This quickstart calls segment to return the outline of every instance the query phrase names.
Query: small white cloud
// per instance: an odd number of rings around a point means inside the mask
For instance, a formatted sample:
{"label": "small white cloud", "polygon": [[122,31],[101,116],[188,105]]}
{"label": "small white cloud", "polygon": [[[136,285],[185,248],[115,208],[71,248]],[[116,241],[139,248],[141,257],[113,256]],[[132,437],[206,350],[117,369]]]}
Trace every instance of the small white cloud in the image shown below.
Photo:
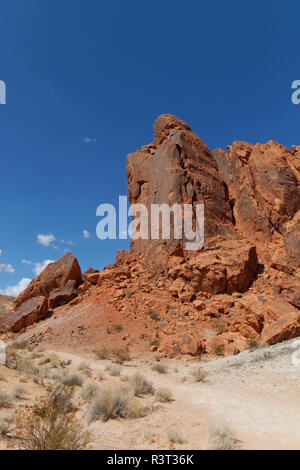
{"label": "small white cloud", "polygon": [[0,249],[0,257],[2,253],[2,249]]}
{"label": "small white cloud", "polygon": [[0,264],[0,272],[14,273],[15,271],[13,267],[9,264]]}
{"label": "small white cloud", "polygon": [[45,235],[44,234],[40,234],[38,235],[37,236],[37,243],[41,244],[43,246],[48,247],[54,240],[55,242],[55,238],[53,234],[49,234]]}
{"label": "small white cloud", "polygon": [[92,138],[88,136],[83,138],[84,143],[88,144],[92,143],[96,143],[96,138]]}
{"label": "small white cloud", "polygon": [[89,239],[91,236],[90,232],[86,230],[83,230],[83,235],[84,239]]}
{"label": "small white cloud", "polygon": [[32,265],[35,264],[31,261],[24,259],[22,259],[21,262],[23,264]]}
{"label": "small white cloud", "polygon": [[60,240],[61,243],[64,244],[72,246],[73,246],[76,244],[70,239],[66,240]]}
{"label": "small white cloud", "polygon": [[31,279],[25,278],[23,278],[17,285],[13,286],[9,286],[4,289],[5,290],[0,290],[0,294],[10,296],[16,297],[17,296],[24,290],[25,290],[31,281]]}
{"label": "small white cloud", "polygon": [[42,262],[38,262],[34,264],[33,272],[34,272],[37,277],[49,264],[54,262],[54,260],[46,260]]}

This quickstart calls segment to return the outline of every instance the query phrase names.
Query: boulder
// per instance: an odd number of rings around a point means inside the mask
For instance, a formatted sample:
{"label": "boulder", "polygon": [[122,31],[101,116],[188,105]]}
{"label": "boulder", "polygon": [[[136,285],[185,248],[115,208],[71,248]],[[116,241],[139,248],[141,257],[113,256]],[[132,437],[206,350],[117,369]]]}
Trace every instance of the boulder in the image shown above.
{"label": "boulder", "polygon": [[261,335],[261,341],[270,344],[275,344],[282,341],[291,339],[299,336],[300,332],[300,312],[295,313],[288,313],[283,315],[277,320],[264,328]]}
{"label": "boulder", "polygon": [[51,292],[62,288],[70,281],[75,281],[74,289],[82,283],[82,276],[80,267],[76,258],[71,253],[67,253],[57,261],[48,265],[38,277],[32,280],[28,287],[16,298],[14,305],[16,309],[25,302],[33,297],[42,296],[48,298]]}
{"label": "boulder", "polygon": [[77,294],[76,287],[76,281],[72,280],[69,280],[66,285],[60,288],[54,290],[50,292],[49,299],[49,309],[53,309],[61,306],[69,302],[74,299]]}
{"label": "boulder", "polygon": [[48,312],[48,301],[46,297],[42,296],[37,296],[26,301],[20,305],[12,315],[9,323],[9,327],[10,331],[16,333],[38,321],[45,318]]}

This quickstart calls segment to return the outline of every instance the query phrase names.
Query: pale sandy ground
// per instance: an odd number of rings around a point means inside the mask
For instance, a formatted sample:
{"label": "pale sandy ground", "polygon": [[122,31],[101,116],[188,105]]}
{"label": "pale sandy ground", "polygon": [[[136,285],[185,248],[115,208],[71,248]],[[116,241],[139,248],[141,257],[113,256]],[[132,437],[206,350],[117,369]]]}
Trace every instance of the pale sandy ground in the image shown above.
{"label": "pale sandy ground", "polygon": [[[151,362],[145,359],[134,359],[122,366],[122,375],[129,375],[138,371],[150,380],[156,389],[163,387],[171,389],[175,401],[166,404],[156,403],[153,396],[143,398],[143,402],[151,407],[149,413],[143,418],[132,420],[114,420],[106,422],[96,421],[90,426],[93,436],[93,449],[203,449],[207,447],[209,439],[208,429],[212,426],[227,426],[240,441],[243,449],[300,449],[300,365],[292,364],[292,354],[295,350],[295,340],[264,348],[251,352],[245,352],[234,357],[215,360],[205,360],[201,362],[186,358],[164,361],[168,366],[168,374],[161,375],[151,370]],[[104,370],[109,361],[100,361],[88,356],[83,356],[61,351],[57,353],[63,360],[72,359],[71,372],[84,360],[92,369],[94,378],[88,380],[96,380],[97,372]],[[184,444],[171,445],[166,436],[166,431],[173,427],[179,429],[184,438]],[[208,374],[204,383],[195,383],[188,373],[200,364]],[[109,387],[120,383],[120,378],[111,378],[105,372],[105,379],[98,384],[102,387]],[[85,422],[87,406],[79,399],[81,421]]]}

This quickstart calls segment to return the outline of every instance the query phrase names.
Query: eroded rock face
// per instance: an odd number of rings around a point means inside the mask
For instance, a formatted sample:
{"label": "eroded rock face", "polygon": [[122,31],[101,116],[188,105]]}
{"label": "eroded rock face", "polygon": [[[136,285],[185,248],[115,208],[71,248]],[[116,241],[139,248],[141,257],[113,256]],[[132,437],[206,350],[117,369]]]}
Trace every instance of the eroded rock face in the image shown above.
{"label": "eroded rock face", "polygon": [[48,310],[48,299],[42,296],[38,296],[30,299],[25,302],[20,306],[17,309],[12,315],[9,322],[9,328],[12,332],[16,333],[38,321],[46,317]]}
{"label": "eroded rock face", "polygon": [[248,287],[255,277],[258,269],[258,260],[255,246],[241,240],[239,242],[233,241],[225,241],[214,249],[209,250],[197,254],[185,263],[180,262],[169,268],[169,275],[174,281],[170,286],[171,291],[175,293],[180,297],[189,293],[193,295],[203,292],[215,295],[224,293],[231,294],[234,292],[244,292]]}
{"label": "eroded rock face", "polygon": [[263,331],[261,337],[262,341],[269,344],[275,344],[279,342],[297,337],[300,333],[300,314],[299,312],[283,314],[279,319],[267,326]]}
{"label": "eroded rock face", "polygon": [[15,299],[15,308],[17,308],[29,299],[40,296],[48,298],[53,291],[64,288],[69,281],[74,281],[74,289],[82,283],[82,276],[80,267],[76,258],[71,253],[67,253],[57,261],[48,265],[38,277],[31,281],[30,285]]}
{"label": "eroded rock face", "polygon": [[285,248],[289,261],[290,265],[294,268],[300,268],[300,210],[295,215],[291,222],[287,223],[285,227],[284,240],[284,244]]}
{"label": "eroded rock face", "polygon": [[[218,171],[216,162],[211,153],[202,141],[191,130],[187,124],[171,115],[162,115],[154,122],[154,140],[152,144],[143,147],[127,157],[127,171],[128,189],[130,204],[143,203],[150,210],[151,204],[188,204],[205,203],[205,234],[207,238],[226,233],[231,223],[231,212],[224,186]],[[169,254],[183,253],[186,239],[176,241],[173,237],[169,240],[153,240],[150,236],[149,240],[137,240],[131,241],[131,250],[144,256],[147,265],[152,268],[166,268]]]}
{"label": "eroded rock face", "polygon": [[285,224],[291,220],[300,207],[300,189],[299,185],[298,164],[295,165],[293,152],[287,148],[273,141],[267,143],[253,145],[243,142],[234,142],[232,146],[228,146],[228,152],[219,149],[215,150],[214,155],[221,175],[228,188],[230,203],[233,208],[234,219],[237,227],[246,236],[259,240],[271,239],[275,230],[282,234],[285,230]]}

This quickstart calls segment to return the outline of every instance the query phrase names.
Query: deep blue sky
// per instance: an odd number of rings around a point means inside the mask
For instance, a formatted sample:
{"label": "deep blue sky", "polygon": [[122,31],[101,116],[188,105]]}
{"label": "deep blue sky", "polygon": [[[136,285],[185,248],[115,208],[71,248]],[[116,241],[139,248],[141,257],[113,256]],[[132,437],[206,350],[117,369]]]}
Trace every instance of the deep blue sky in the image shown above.
{"label": "deep blue sky", "polygon": [[[300,1],[253,0],[249,1],[141,0],[9,0],[1,2],[0,21],[0,78],[7,84],[7,104],[0,107],[1,145],[0,213],[1,217],[0,247],[2,251],[0,266],[10,264],[15,272],[0,272],[0,289],[17,285],[22,278],[32,278],[35,265],[20,263],[23,258],[35,264],[58,258],[68,248],[77,256],[83,269],[91,266],[98,268],[114,261],[117,249],[128,247],[127,241],[101,241],[96,238],[96,207],[103,202],[115,203],[120,195],[127,194],[125,171],[126,154],[151,141],[153,120],[161,113],[172,113],[185,120],[210,148],[225,147],[235,141],[264,142],[271,138],[285,145],[299,144],[300,106],[291,104],[291,82],[300,78],[299,37]],[[57,240],[47,247],[37,243],[37,234],[53,234]],[[91,238],[84,240],[82,230],[91,232]],[[60,240],[71,240],[75,245],[68,245]],[[87,137],[94,140],[89,143],[83,141]]]}

